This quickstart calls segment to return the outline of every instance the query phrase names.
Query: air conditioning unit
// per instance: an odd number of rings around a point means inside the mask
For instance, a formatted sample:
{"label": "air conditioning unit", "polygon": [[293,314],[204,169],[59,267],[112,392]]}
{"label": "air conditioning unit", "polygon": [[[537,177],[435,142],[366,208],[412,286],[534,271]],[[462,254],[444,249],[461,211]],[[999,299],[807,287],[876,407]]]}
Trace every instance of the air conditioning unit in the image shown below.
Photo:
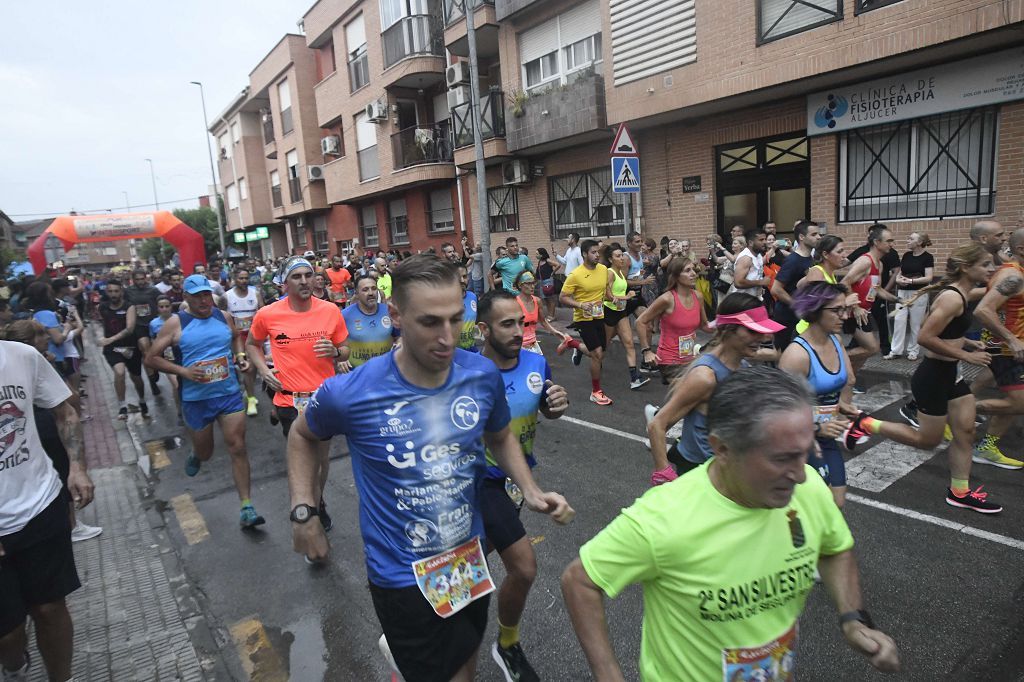
{"label": "air conditioning unit", "polygon": [[469,62],[464,61],[460,61],[448,66],[446,70],[446,81],[449,88],[453,88],[470,82],[470,67]]}
{"label": "air conditioning unit", "polygon": [[388,116],[387,108],[386,104],[379,101],[374,101],[366,105],[365,113],[370,122],[380,122],[386,120]]}
{"label": "air conditioning unit", "polygon": [[502,164],[503,185],[516,185],[528,183],[531,179],[529,162],[524,159],[516,159]]}
{"label": "air conditioning unit", "polygon": [[324,181],[324,171],[322,165],[309,165],[307,168],[307,176],[309,181]]}
{"label": "air conditioning unit", "polygon": [[296,228],[302,228],[306,226],[306,221],[304,216],[299,216],[295,218],[294,224]]}
{"label": "air conditioning unit", "polygon": [[469,103],[471,98],[470,89],[467,85],[462,85],[449,90],[447,94],[448,100],[448,106],[450,110],[460,105]]}
{"label": "air conditioning unit", "polygon": [[338,155],[340,151],[340,140],[338,136],[332,136],[328,136],[321,139],[321,150],[323,155]]}

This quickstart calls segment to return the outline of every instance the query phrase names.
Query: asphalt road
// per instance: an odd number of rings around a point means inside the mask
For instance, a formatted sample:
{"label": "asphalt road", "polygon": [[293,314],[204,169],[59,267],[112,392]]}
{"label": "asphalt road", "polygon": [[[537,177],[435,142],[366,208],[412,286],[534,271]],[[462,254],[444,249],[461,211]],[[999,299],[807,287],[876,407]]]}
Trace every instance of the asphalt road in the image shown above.
{"label": "asphalt road", "polygon": [[[262,400],[259,417],[248,420],[248,442],[253,471],[253,501],[269,522],[260,531],[242,532],[238,527],[238,502],[222,448],[194,479],[184,476],[185,448],[168,450],[170,464],[154,472],[153,489],[194,596],[216,634],[216,642],[197,641],[201,658],[221,661],[235,679],[380,680],[388,678],[376,645],[380,632],[369,597],[357,522],[357,498],[343,441],[332,443],[332,468],[326,498],[335,521],[330,566],[313,568],[292,552],[283,437],[267,420],[268,401]],[[976,466],[972,483],[981,485],[1008,508],[995,518],[949,507],[942,498],[949,479],[943,449],[917,455],[873,441],[857,450],[864,464],[849,463],[859,478],[845,512],[855,537],[867,604],[879,627],[893,636],[901,647],[905,671],[895,679],[930,680],[939,678],[1005,680],[1024,679],[1022,630],[1024,590],[1017,568],[1024,557],[1024,508],[1019,490],[1024,473]],[[643,404],[662,401],[665,389],[657,378],[637,391],[628,391],[623,348],[615,344],[606,363],[604,387],[616,404],[605,408],[589,403],[589,373],[548,352],[555,379],[570,391],[572,421],[542,422],[538,428],[538,477],[543,487],[563,492],[577,510],[576,522],[565,528],[525,511],[524,519],[538,555],[539,575],[528,602],[522,630],[525,651],[544,679],[573,680],[589,678],[585,660],[570,625],[558,587],[559,575],[583,543],[647,489],[651,460],[643,443]],[[824,588],[816,587],[800,623],[798,670],[801,679],[866,679],[871,667],[844,645]],[[607,605],[612,638],[628,679],[636,679],[642,616],[641,591],[635,586]],[[883,418],[894,418],[904,386],[887,378],[865,376],[869,391],[861,400]],[[139,427],[145,438],[155,440],[178,433],[169,398],[159,400],[153,421]],[[481,650],[478,680],[502,680],[486,649]],[[209,536],[190,544],[181,526],[204,523]],[[174,510],[193,501],[198,519]],[[499,561],[492,561],[492,573],[499,581],[504,574]],[[493,614],[485,646],[497,635]]]}

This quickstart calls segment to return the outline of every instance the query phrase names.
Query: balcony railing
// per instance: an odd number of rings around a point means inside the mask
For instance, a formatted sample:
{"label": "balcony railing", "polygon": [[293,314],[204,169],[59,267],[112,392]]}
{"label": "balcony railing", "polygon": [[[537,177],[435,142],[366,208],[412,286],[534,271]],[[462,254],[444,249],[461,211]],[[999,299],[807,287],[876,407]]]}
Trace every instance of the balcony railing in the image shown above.
{"label": "balcony railing", "polygon": [[274,131],[273,120],[269,113],[264,116],[262,123],[263,137],[265,144],[269,144],[274,141]]}
{"label": "balcony railing", "polygon": [[[504,93],[498,90],[492,90],[488,93],[481,96],[481,114],[482,122],[481,133],[484,140],[505,136],[504,99]],[[473,120],[471,103],[467,102],[456,106],[451,110],[454,129],[454,147],[459,148],[473,144]]]}
{"label": "balcony railing", "polygon": [[369,80],[368,59],[368,55],[364,48],[363,52],[348,63],[351,92],[354,92],[368,84]]}
{"label": "balcony railing", "polygon": [[406,168],[414,165],[453,161],[450,122],[446,121],[439,124],[409,127],[392,135],[392,142],[394,158],[394,165],[396,169]]}
{"label": "balcony railing", "polygon": [[401,19],[382,33],[384,60],[384,69],[389,68],[404,58],[418,54],[444,56],[444,47],[443,32],[435,15],[412,15]]}
{"label": "balcony railing", "polygon": [[445,26],[448,26],[464,16],[464,4],[468,4],[471,8],[475,9],[483,5],[494,5],[494,0],[444,0],[443,7]]}
{"label": "balcony railing", "polygon": [[271,189],[272,201],[272,205],[275,209],[283,206],[282,190],[280,185],[274,185]]}
{"label": "balcony railing", "polygon": [[376,145],[362,150],[357,151],[358,165],[359,166],[360,180],[363,181],[379,177],[380,173],[379,159]]}
{"label": "balcony railing", "polygon": [[290,195],[291,203],[298,203],[302,201],[302,194],[300,180],[298,177],[288,178],[288,183]]}
{"label": "balcony railing", "polygon": [[397,245],[409,245],[408,222],[408,216],[396,216],[388,220],[390,236],[390,242],[392,246]]}
{"label": "balcony railing", "polygon": [[286,135],[293,131],[294,127],[292,115],[292,108],[290,107],[281,111],[282,134]]}
{"label": "balcony railing", "polygon": [[428,232],[436,234],[439,233],[453,232],[455,228],[454,217],[454,208],[443,208],[426,212]]}

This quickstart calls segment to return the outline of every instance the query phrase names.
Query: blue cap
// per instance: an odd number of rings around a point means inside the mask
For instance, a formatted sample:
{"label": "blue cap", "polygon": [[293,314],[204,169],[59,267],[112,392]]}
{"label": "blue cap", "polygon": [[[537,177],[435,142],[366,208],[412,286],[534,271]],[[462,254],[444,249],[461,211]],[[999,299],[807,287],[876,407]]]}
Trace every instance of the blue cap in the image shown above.
{"label": "blue cap", "polygon": [[208,279],[203,274],[193,274],[185,279],[183,285],[184,292],[188,294],[195,295],[204,292],[212,292],[213,290]]}

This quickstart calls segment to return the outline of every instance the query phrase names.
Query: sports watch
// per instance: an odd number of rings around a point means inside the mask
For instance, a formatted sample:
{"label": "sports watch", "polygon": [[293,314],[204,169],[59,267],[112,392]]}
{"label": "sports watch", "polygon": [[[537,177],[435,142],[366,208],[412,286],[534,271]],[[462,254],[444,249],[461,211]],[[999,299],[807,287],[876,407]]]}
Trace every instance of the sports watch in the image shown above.
{"label": "sports watch", "polygon": [[841,614],[838,619],[840,628],[847,622],[856,621],[861,622],[870,629],[875,629],[873,621],[869,613],[865,610],[856,610]]}
{"label": "sports watch", "polygon": [[303,524],[309,521],[311,518],[319,515],[318,509],[306,504],[298,504],[291,510],[290,519],[293,522]]}

